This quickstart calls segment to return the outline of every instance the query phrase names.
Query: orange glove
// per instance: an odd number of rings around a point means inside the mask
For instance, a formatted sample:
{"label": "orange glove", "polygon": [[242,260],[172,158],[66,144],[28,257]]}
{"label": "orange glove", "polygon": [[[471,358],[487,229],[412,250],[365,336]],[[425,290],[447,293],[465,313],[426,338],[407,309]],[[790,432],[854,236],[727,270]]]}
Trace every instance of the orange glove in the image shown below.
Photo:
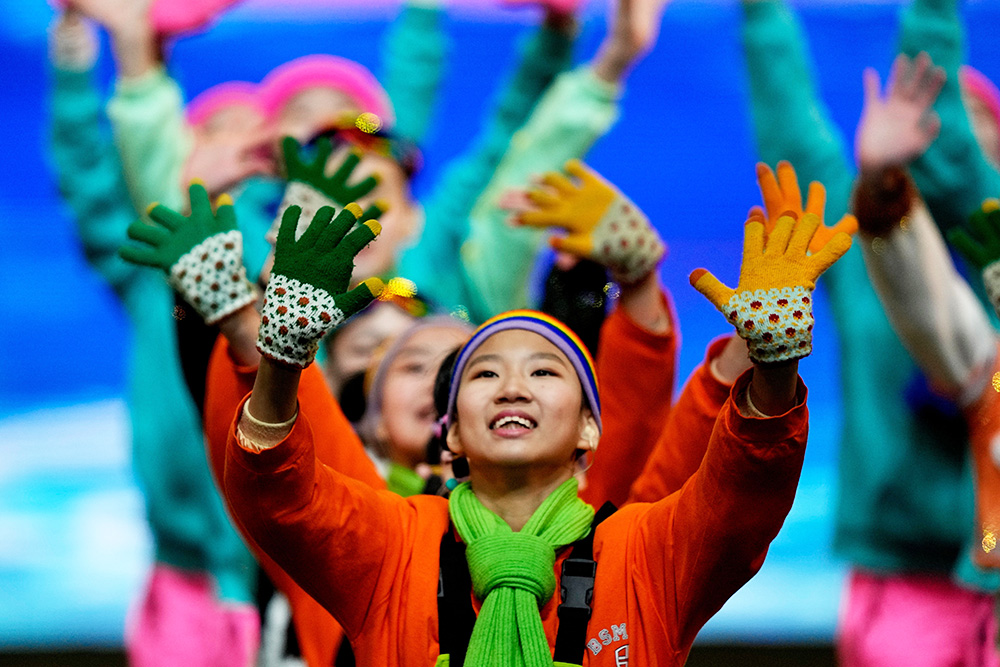
{"label": "orange glove", "polygon": [[809,252],[816,253],[823,247],[838,233],[843,232],[852,236],[858,229],[857,219],[849,213],[831,228],[823,224],[826,194],[824,186],[818,182],[810,183],[805,209],[803,209],[801,193],[793,166],[787,161],[780,161],[777,166],[777,177],[765,163],[758,163],[756,169],[758,184],[763,198],[764,208],[757,206],[751,207],[751,214],[759,214],[764,218],[765,234],[770,234],[780,216],[787,212],[792,212],[800,219],[806,212],[819,216],[820,224],[809,246]]}
{"label": "orange glove", "polygon": [[745,225],[743,258],[738,286],[735,290],[726,286],[705,269],[696,269],[690,276],[691,284],[719,309],[736,328],[738,334],[747,341],[751,359],[760,364],[801,358],[811,353],[811,334],[814,322],[812,311],[812,293],[817,278],[850,248],[851,238],[845,233],[837,233],[813,255],[806,253],[821,223],[816,214],[806,213],[799,222],[790,214],[779,216],[765,241],[765,220],[760,212],[752,211]]}

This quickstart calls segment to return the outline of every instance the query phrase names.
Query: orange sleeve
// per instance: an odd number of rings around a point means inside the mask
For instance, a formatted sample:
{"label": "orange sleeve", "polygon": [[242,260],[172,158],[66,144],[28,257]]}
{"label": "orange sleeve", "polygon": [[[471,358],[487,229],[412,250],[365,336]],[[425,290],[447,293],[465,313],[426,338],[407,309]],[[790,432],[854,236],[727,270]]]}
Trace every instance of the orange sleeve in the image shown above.
{"label": "orange sleeve", "polygon": [[[330,392],[317,365],[313,363],[301,373],[298,395],[300,409],[311,414],[317,459],[345,475],[377,489],[385,488],[385,484],[364,449],[363,445]],[[221,335],[217,341],[210,360],[205,403],[205,428],[212,470],[220,489],[228,432],[238,405],[252,390],[256,375],[256,367],[238,366],[229,352],[229,345]]]}
{"label": "orange sleeve", "polygon": [[[1000,395],[992,384],[988,383],[979,398],[963,411],[968,425],[975,493],[976,531],[974,537],[972,555],[973,562],[980,567],[994,570],[1000,568],[1000,493],[1000,472],[992,451],[993,443],[1000,431]],[[1000,354],[999,352],[990,375],[994,378],[1000,371]]]}
{"label": "orange sleeve", "polygon": [[[333,614],[349,636],[357,636],[371,607],[378,586],[386,587],[385,577],[393,578],[405,549],[406,518],[412,515],[412,506],[403,499],[387,491],[378,491],[323,464],[317,459],[309,411],[302,405],[290,434],[275,447],[258,453],[243,449],[236,440],[236,421],[232,420],[225,452],[225,497],[232,513],[241,527],[302,589]],[[235,414],[241,414],[243,403],[239,405]]]}
{"label": "orange sleeve", "polygon": [[743,417],[735,406],[735,398],[747,390],[752,370],[739,377],[721,411],[700,467],[678,492],[654,504],[641,519],[637,534],[642,547],[635,550],[633,567],[649,576],[649,590],[662,597],[656,605],[668,611],[673,645],[687,652],[699,630],[722,605],[759,570],[770,544],[779,531],[792,505],[803,461],[808,428],[805,388],[800,379],[796,406],[783,415],[764,418]]}
{"label": "orange sleeve", "polygon": [[700,465],[718,416],[729,395],[731,387],[717,380],[710,370],[710,364],[721,352],[727,343],[729,335],[712,341],[707,348],[705,360],[692,372],[669,416],[643,471],[633,485],[629,502],[655,502],[680,489]]}
{"label": "orange sleeve", "polygon": [[592,465],[587,474],[587,483],[580,495],[585,501],[598,508],[607,500],[619,507],[626,502],[632,484],[643,468],[669,413],[676,376],[676,361],[679,336],[673,307],[667,294],[663,292],[662,297],[671,321],[670,333],[663,335],[652,333],[635,324],[620,307],[608,317],[602,328],[596,364],[602,405],[603,433]]}

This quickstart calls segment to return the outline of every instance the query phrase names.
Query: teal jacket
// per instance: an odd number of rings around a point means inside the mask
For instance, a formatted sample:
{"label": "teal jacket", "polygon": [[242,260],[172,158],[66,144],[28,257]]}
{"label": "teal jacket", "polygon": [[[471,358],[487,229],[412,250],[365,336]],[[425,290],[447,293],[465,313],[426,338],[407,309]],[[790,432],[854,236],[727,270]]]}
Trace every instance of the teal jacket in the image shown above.
{"label": "teal jacket", "polygon": [[[966,441],[961,423],[920,399],[921,375],[891,328],[865,272],[859,247],[853,249],[824,276],[823,283],[837,324],[840,346],[843,411],[834,549],[854,566],[881,573],[950,572],[963,558],[963,548],[973,529],[973,495]],[[800,26],[781,2],[744,2],[743,38],[749,74],[753,124],[760,154],[769,164],[785,158],[794,164],[801,182],[821,181],[828,191],[826,219],[834,222],[847,212],[854,175],[853,160],[816,92]],[[981,201],[980,182],[952,177],[982,159],[973,144],[956,86],[943,90],[937,108],[942,120],[941,136],[912,171],[937,220],[958,220],[972,211],[959,209]],[[950,81],[961,59],[960,27],[952,0],[916,0],[903,16],[903,48],[925,49],[949,71]],[[989,589],[990,581],[977,576],[971,584]],[[950,18],[943,19],[942,6],[949,5]],[[951,197],[963,189],[963,200]]]}
{"label": "teal jacket", "polygon": [[156,561],[184,569],[210,572],[216,580],[223,600],[252,603],[255,572],[252,558],[230,522],[209,471],[200,419],[183,380],[175,336],[173,294],[160,271],[134,266],[117,257],[118,248],[127,241],[126,228],[137,217],[124,183],[121,164],[104,122],[102,101],[93,82],[92,72],[53,71],[51,98],[51,148],[61,193],[72,210],[85,255],[120,300],[131,323],[128,400],[132,430],[132,458],[137,481],[143,493],[148,521],[154,541]]}
{"label": "teal jacket", "polygon": [[[488,119],[470,147],[450,163],[426,200],[424,229],[419,239],[401,254],[398,265],[399,274],[416,283],[420,295],[442,310],[467,309],[472,300],[471,285],[461,261],[461,247],[468,234],[470,213],[476,201],[492,178],[514,134],[528,118],[538,100],[557,75],[569,65],[572,44],[570,38],[561,32],[540,28],[519,45],[518,68],[500,89],[493,103]],[[473,320],[485,319],[477,312]]]}

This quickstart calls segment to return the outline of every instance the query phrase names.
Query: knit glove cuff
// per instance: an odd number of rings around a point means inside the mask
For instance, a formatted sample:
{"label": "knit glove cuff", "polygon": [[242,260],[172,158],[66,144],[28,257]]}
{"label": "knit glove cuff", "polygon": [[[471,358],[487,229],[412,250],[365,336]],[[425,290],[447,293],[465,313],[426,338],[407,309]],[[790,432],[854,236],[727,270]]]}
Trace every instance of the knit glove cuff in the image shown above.
{"label": "knit glove cuff", "polygon": [[814,325],[811,291],[801,286],[787,287],[734,293],[721,311],[735,327],[739,336],[747,341],[750,358],[757,363],[770,363],[801,358],[810,355],[812,347],[812,332]]}
{"label": "knit glove cuff", "polygon": [[985,266],[982,271],[982,278],[987,295],[996,313],[1000,316],[1000,259]]}
{"label": "knit glove cuff", "polygon": [[267,241],[273,245],[276,241],[281,222],[285,212],[291,205],[298,205],[302,211],[297,224],[295,238],[299,239],[319,209],[325,205],[339,210],[344,204],[338,203],[315,187],[305,182],[293,180],[287,183],[282,200],[278,208],[277,214],[266,235]]}
{"label": "knit glove cuff", "polygon": [[170,269],[168,281],[172,288],[194,307],[206,324],[214,324],[225,317],[256,300],[256,288],[248,281],[242,261],[242,237],[239,231],[234,230],[211,236],[195,246],[181,257]]}
{"label": "knit glove cuff", "polygon": [[614,200],[602,216],[593,232],[593,252],[595,260],[609,268],[612,277],[615,281],[626,284],[634,283],[652,271],[663,257],[666,247],[644,213],[623,194]]}
{"label": "knit glove cuff", "polygon": [[273,274],[268,284],[262,309],[262,316],[257,345],[258,352],[270,359],[300,368],[305,368],[313,361],[321,338],[345,320],[345,314],[336,304],[333,295],[323,289],[280,274]]}

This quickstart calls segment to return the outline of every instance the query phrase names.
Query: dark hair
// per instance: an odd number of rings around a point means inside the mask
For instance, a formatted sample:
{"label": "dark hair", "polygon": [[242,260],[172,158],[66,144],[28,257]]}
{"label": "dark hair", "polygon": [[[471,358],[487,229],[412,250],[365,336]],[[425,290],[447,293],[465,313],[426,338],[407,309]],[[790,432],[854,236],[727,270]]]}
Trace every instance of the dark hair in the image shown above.
{"label": "dark hair", "polygon": [[[447,411],[452,369],[461,348],[457,347],[443,359],[438,369],[435,379],[433,391],[434,405],[437,419],[440,421]],[[446,448],[446,427],[442,427],[439,432],[434,433],[429,441],[427,458],[430,463],[440,463],[440,453]]]}

